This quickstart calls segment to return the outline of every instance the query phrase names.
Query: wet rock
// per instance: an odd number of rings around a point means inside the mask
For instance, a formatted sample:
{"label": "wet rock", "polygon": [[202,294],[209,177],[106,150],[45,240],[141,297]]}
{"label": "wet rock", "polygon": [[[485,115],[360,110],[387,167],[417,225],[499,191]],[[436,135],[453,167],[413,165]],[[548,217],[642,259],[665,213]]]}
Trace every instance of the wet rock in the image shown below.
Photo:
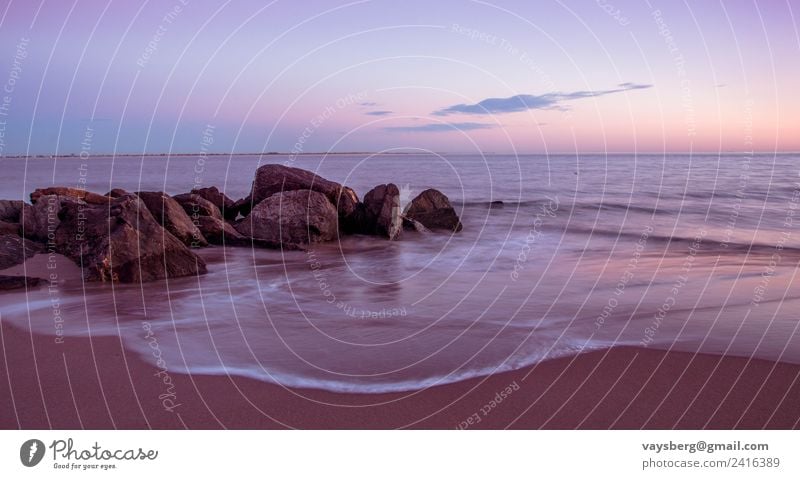
{"label": "wet rock", "polygon": [[403,226],[404,230],[415,231],[421,233],[430,233],[431,231],[419,222],[405,216],[402,216]]}
{"label": "wet rock", "polygon": [[220,210],[211,202],[199,195],[191,193],[185,193],[173,197],[173,199],[179,203],[192,220],[194,220],[200,216],[210,216],[222,220],[223,218]]}
{"label": "wet rock", "polygon": [[179,203],[169,196],[161,192],[148,192],[137,192],[136,194],[144,203],[157,222],[178,239],[186,245],[192,247],[200,247],[207,246],[208,243],[199,229]]}
{"label": "wet rock", "polygon": [[50,187],[46,188],[39,188],[30,194],[31,202],[35,204],[42,196],[54,195],[81,200],[89,204],[100,205],[108,204],[109,200],[109,197],[101,195],[81,189],[65,187]]}
{"label": "wet rock", "polygon": [[60,224],[55,234],[56,250],[81,265],[84,279],[90,281],[140,282],[206,273],[206,266],[203,260],[195,255],[179,240],[159,225],[142,200],[138,196],[131,195],[113,199],[107,206],[83,205],[72,202],[64,203],[60,213]]}
{"label": "wet rock", "polygon": [[213,186],[212,187],[193,189],[190,193],[198,195],[214,204],[220,211],[225,219],[232,220],[236,218],[239,212],[235,205],[234,201],[223,193],[219,191],[217,187]]}
{"label": "wet rock", "polygon": [[32,288],[38,286],[43,281],[39,278],[23,276],[16,276],[0,275],[0,291],[5,291],[26,288]]}
{"label": "wet rock", "polygon": [[431,230],[448,230],[454,232],[458,232],[462,230],[462,225],[458,216],[446,196],[437,190],[433,189],[429,189],[422,192],[408,205],[404,214],[407,218],[415,220]]}
{"label": "wet rock", "polygon": [[364,196],[363,205],[363,212],[358,216],[361,224],[360,233],[384,236],[391,240],[399,238],[403,226],[401,215],[399,190],[397,186],[391,183],[377,186],[371,190]]}
{"label": "wet rock", "polygon": [[309,190],[321,193],[334,205],[340,218],[346,218],[356,211],[358,200],[357,196],[353,190],[340,184],[326,179],[307,170],[279,165],[263,165],[257,169],[250,195],[246,198],[237,202],[241,214],[246,216],[253,207],[276,193],[300,190]]}
{"label": "wet rock", "polygon": [[8,268],[24,263],[27,259],[44,250],[43,246],[13,234],[2,234],[0,237],[0,270]]}
{"label": "wet rock", "polygon": [[251,240],[241,234],[229,223],[223,220],[208,216],[199,216],[197,224],[203,236],[209,243],[217,245],[246,246],[251,245]]}
{"label": "wet rock", "polygon": [[325,242],[337,238],[338,234],[337,210],[324,194],[308,190],[294,190],[275,194],[257,204],[246,218],[240,221],[236,226],[236,230],[244,236],[269,243],[291,248],[311,243]]}

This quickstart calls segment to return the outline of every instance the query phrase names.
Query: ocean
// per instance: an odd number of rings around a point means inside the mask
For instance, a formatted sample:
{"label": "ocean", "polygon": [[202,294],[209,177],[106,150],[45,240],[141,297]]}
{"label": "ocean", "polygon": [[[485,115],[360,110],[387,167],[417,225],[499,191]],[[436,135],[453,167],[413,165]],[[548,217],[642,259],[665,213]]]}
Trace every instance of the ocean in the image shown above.
{"label": "ocean", "polygon": [[0,294],[0,319],[45,334],[119,336],[129,351],[167,371],[246,376],[291,387],[367,393],[409,391],[531,365],[543,360],[613,346],[634,346],[800,362],[798,282],[794,279],[800,257],[800,156],[791,154],[655,155],[482,155],[382,154],[101,157],[3,158],[0,198],[23,199],[38,186],[79,186],[101,193],[116,188],[184,193],[195,187],[217,186],[235,200],[246,195],[258,165],[277,162],[306,169],[354,188],[360,197],[377,184],[397,183],[404,204],[426,188],[437,188],[449,197],[462,219],[464,230],[454,235],[405,232],[401,241],[390,242],[376,237],[349,236],[302,251],[212,247],[195,251],[209,263],[207,275],[141,284],[101,284],[61,279],[56,287]]}

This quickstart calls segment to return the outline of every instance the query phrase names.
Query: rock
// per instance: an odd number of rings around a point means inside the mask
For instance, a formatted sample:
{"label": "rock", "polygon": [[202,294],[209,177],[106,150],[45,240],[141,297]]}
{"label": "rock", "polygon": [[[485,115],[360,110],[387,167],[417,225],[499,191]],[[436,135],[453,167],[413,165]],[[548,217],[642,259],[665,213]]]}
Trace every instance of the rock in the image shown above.
{"label": "rock", "polygon": [[309,171],[291,167],[271,164],[259,167],[256,173],[250,196],[236,203],[242,214],[246,216],[253,207],[276,193],[300,190],[309,190],[321,193],[335,206],[340,218],[345,218],[354,213],[357,207],[358,199],[354,191],[335,182],[328,180]]}
{"label": "rock", "polygon": [[115,188],[107,192],[105,196],[113,198],[117,198],[128,195],[132,194],[123,189],[117,188]]}
{"label": "rock", "polygon": [[0,275],[0,290],[4,291],[23,288],[30,288],[38,286],[42,280],[38,278],[23,276],[14,276]]}
{"label": "rock", "polygon": [[145,192],[136,192],[136,194],[144,203],[157,222],[178,239],[186,245],[192,247],[203,247],[208,245],[208,243],[197,226],[177,201],[162,192]]}
{"label": "rock", "polygon": [[179,203],[192,220],[194,220],[200,216],[210,216],[222,220],[223,218],[220,210],[211,202],[199,195],[190,193],[173,196],[173,199]]}
{"label": "rock", "polygon": [[363,213],[360,217],[361,224],[360,233],[384,236],[391,240],[398,239],[402,231],[402,223],[399,190],[395,184],[377,185],[364,196],[363,205]]}
{"label": "rock", "polygon": [[17,223],[12,223],[0,220],[0,235],[15,235],[19,236],[21,233],[21,225]]}
{"label": "rock", "polygon": [[53,236],[60,223],[59,212],[65,203],[72,203],[82,205],[87,208],[89,206],[81,200],[75,199],[71,197],[66,197],[54,195],[46,195],[37,198],[37,202],[32,205],[24,204],[20,217],[23,236],[34,241],[47,242],[48,238]]}
{"label": "rock", "polygon": [[17,235],[9,234],[4,234],[0,236],[0,270],[12,267],[23,263],[29,258],[33,256],[37,253],[42,252],[44,248],[39,244],[32,242]]}
{"label": "rock", "polygon": [[412,230],[421,233],[430,233],[431,231],[419,222],[403,215],[402,217],[403,225],[404,230]]}
{"label": "rock", "polygon": [[75,188],[63,187],[50,187],[46,188],[39,188],[30,194],[31,202],[36,203],[40,197],[50,195],[56,195],[81,200],[89,204],[102,205],[108,204],[109,200],[109,197],[101,195],[84,190]]}
{"label": "rock", "polygon": [[238,232],[232,225],[225,221],[209,216],[200,216],[198,219],[198,227],[203,236],[209,243],[219,245],[246,246],[251,244],[251,240]]}
{"label": "rock", "polygon": [[294,190],[275,194],[257,204],[246,218],[240,221],[236,226],[236,230],[246,237],[285,247],[293,248],[306,244],[329,241],[338,237],[337,210],[324,194],[308,190]]}
{"label": "rock", "polygon": [[194,254],[179,240],[159,225],[142,200],[138,196],[130,195],[110,200],[110,204],[101,206],[85,205],[69,202],[64,204],[59,215],[61,220],[55,236],[56,247],[58,252],[70,258],[82,267],[84,279],[90,281],[140,282],[206,273],[206,263]]}
{"label": "rock", "polygon": [[421,193],[408,205],[404,214],[407,218],[415,220],[431,230],[446,230],[457,232],[462,231],[462,225],[458,216],[446,196],[437,190],[433,189],[427,189]]}
{"label": "rock", "polygon": [[24,205],[23,201],[7,200],[0,200],[0,221],[3,221],[11,223],[20,223],[20,215]]}
{"label": "rock", "polygon": [[216,186],[194,189],[190,193],[198,195],[214,204],[220,211],[225,219],[234,220],[237,216],[239,211],[235,206],[235,202],[223,193],[218,190]]}

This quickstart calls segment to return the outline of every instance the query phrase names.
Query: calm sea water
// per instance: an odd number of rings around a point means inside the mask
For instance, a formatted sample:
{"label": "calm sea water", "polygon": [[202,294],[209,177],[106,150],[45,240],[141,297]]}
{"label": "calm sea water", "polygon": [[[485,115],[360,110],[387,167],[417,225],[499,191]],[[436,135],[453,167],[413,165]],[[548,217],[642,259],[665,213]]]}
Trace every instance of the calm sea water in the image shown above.
{"label": "calm sea water", "polygon": [[130,350],[172,371],[241,375],[295,387],[312,387],[338,391],[369,392],[410,390],[529,365],[547,358],[616,345],[721,353],[800,362],[798,283],[794,279],[799,259],[800,157],[791,155],[666,156],[592,155],[582,156],[336,155],[322,156],[147,157],[28,159],[1,159],[0,198],[20,199],[38,186],[83,184],[101,194],[114,187],[182,193],[194,187],[215,185],[235,199],[246,195],[255,170],[262,163],[289,163],[353,187],[361,195],[377,184],[393,182],[402,188],[404,202],[430,186],[447,193],[462,217],[464,232],[452,236],[409,234],[396,243],[368,237],[349,237],[302,252],[212,248],[197,251],[209,263],[209,275],[137,285],[105,285],[63,280],[56,290],[39,289],[0,295],[1,317],[52,335],[59,321],[68,335],[119,335]]}

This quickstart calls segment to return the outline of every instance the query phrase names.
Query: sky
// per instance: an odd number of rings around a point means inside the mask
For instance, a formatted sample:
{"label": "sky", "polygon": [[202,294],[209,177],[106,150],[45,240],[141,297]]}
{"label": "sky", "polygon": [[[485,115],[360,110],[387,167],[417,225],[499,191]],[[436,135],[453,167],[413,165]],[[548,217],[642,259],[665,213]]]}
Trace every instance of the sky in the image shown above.
{"label": "sky", "polygon": [[89,0],[0,0],[0,155],[195,153],[418,151],[493,153],[800,151],[800,40],[797,17],[800,7],[791,0],[752,1],[596,0],[562,1],[320,1],[174,0],[137,2]]}

